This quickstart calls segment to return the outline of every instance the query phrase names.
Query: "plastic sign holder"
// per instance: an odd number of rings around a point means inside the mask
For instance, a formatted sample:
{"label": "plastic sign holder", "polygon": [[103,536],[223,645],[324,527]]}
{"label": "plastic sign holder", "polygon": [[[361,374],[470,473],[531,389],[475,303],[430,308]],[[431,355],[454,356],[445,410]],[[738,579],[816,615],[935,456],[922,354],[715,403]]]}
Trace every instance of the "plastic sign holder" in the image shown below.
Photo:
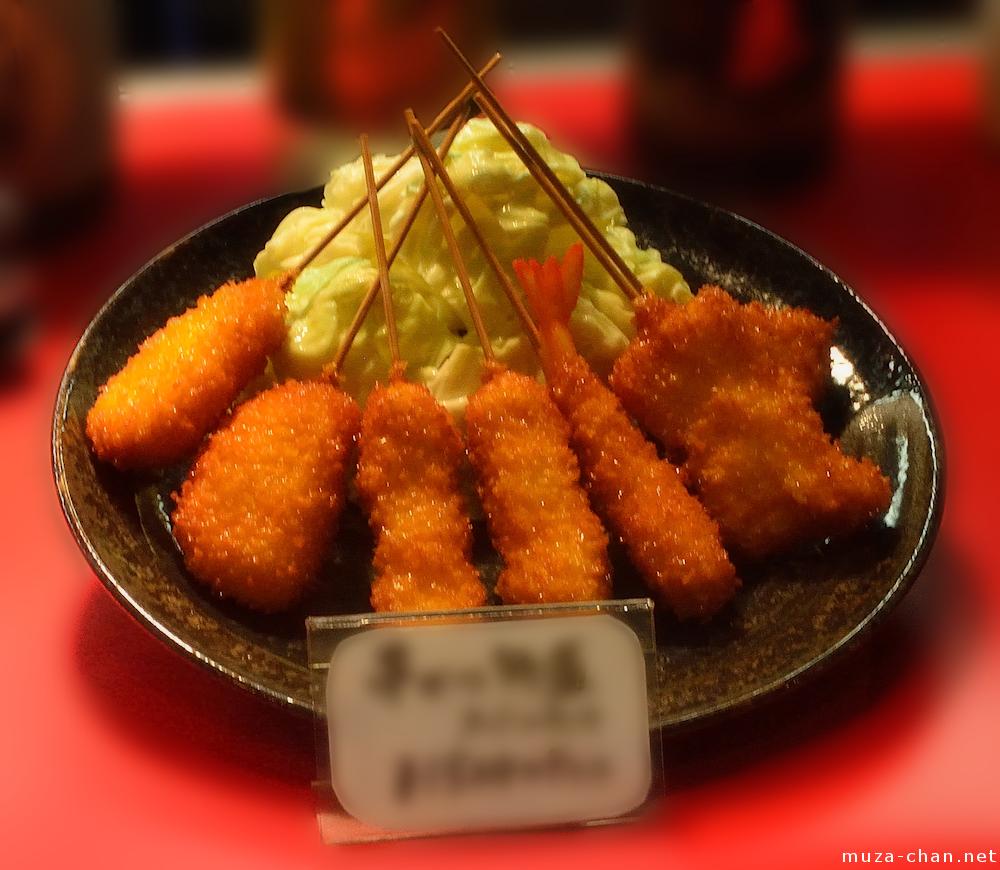
{"label": "plastic sign holder", "polygon": [[489,607],[445,612],[314,617],[307,620],[308,656],[316,721],[318,819],[324,843],[344,843],[468,832],[602,824],[635,819],[663,788],[660,733],[650,729],[649,700],[657,691],[653,604],[648,598],[617,601]]}

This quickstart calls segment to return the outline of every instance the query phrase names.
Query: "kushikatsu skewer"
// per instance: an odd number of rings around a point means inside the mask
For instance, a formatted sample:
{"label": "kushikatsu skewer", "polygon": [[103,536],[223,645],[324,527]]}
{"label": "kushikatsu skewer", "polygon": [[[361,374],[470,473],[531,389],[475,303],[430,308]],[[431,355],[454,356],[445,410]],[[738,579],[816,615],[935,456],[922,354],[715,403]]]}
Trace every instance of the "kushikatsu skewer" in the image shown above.
{"label": "kushikatsu skewer", "polygon": [[465,69],[476,89],[473,98],[552,200],[557,205],[597,259],[628,298],[635,299],[646,292],[636,276],[599,230],[510,116],[485,81],[446,32],[438,27],[438,33]]}
{"label": "kushikatsu skewer", "polygon": [[361,426],[357,487],[376,538],[371,604],[376,611],[425,611],[479,606],[486,602],[486,591],[470,558],[472,532],[459,483],[459,471],[464,455],[461,438],[450,416],[425,386],[406,381],[398,344],[383,233],[367,137],[362,137],[361,146],[387,330],[393,365],[388,383],[376,387],[367,399]]}
{"label": "kushikatsu skewer", "polygon": [[171,319],[143,342],[122,368],[104,383],[87,415],[86,431],[97,457],[122,469],[139,469],[173,464],[195,450],[207,432],[214,427],[246,384],[263,371],[268,357],[280,346],[285,336],[285,283],[282,277],[227,283],[198,299],[197,304]]}
{"label": "kushikatsu skewer", "polygon": [[[611,595],[610,568],[607,555],[607,535],[592,510],[580,482],[579,464],[569,445],[569,427],[543,386],[529,376],[511,371],[497,362],[473,289],[432,165],[433,150],[411,111],[406,116],[427,184],[486,362],[482,386],[469,398],[465,419],[470,461],[476,474],[477,488],[486,512],[491,538],[506,563],[497,583],[497,593],[505,603],[530,603],[605,599]],[[484,242],[473,222],[469,228]],[[456,208],[461,198],[453,198]]]}
{"label": "kushikatsu skewer", "polygon": [[209,437],[174,500],[173,531],[190,574],[217,593],[261,612],[277,612],[293,606],[317,581],[323,558],[335,537],[346,496],[346,482],[360,425],[361,410],[350,396],[329,382],[289,380],[266,390],[237,407],[220,428]]}

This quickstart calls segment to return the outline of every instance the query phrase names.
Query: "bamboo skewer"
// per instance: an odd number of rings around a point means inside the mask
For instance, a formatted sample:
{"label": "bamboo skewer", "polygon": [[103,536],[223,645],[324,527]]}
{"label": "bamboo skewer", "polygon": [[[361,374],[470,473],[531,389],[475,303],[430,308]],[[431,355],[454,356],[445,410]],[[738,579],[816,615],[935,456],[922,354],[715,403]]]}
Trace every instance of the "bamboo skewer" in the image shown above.
{"label": "bamboo skewer", "polygon": [[[365,294],[341,342],[335,357],[323,370],[323,377],[336,378],[380,288],[380,278],[377,274]],[[411,204],[387,258],[387,263],[390,268],[401,250],[427,195],[428,189],[425,183]],[[471,104],[468,104],[453,121],[439,148],[438,153],[443,161],[458,134],[471,115]],[[363,203],[368,203],[367,193]]]}
{"label": "bamboo skewer", "polygon": [[536,349],[540,344],[540,335],[523,301],[473,217],[467,205],[447,171],[442,161],[435,152],[422,128],[411,110],[407,110],[406,117],[414,145],[424,165],[427,184],[431,184],[431,176],[426,173],[427,168],[432,168],[445,187],[455,207],[474,237],[520,319],[524,328]]}
{"label": "bamboo skewer", "polygon": [[438,27],[438,32],[465,69],[477,91],[474,99],[545,191],[561,210],[601,264],[628,298],[634,299],[646,292],[636,276],[586,214],[503,107],[480,75],[446,32]]}
{"label": "bamboo skewer", "polygon": [[362,133],[360,141],[367,191],[367,200],[371,217],[379,280],[392,361],[392,376],[401,375],[405,367],[400,354],[396,322],[392,303],[384,236],[378,200],[378,190],[376,185],[367,135]]}
{"label": "bamboo skewer", "polygon": [[467,267],[456,238],[438,185],[434,176],[434,170],[428,161],[424,148],[424,141],[416,138],[412,128],[419,126],[412,110],[406,109],[406,117],[425,178],[425,186],[429,191],[435,210],[461,285],[477,337],[481,345],[487,370],[491,370],[496,364],[495,356],[490,339],[482,319],[481,311],[476,301]]}
{"label": "bamboo skewer", "polygon": [[[286,279],[289,288],[301,273],[366,206],[367,198],[362,196],[345,214],[305,255],[300,263],[289,272]],[[465,105],[475,92],[477,86],[476,82],[469,82],[438,114],[427,128],[429,136],[439,130]],[[412,145],[406,148],[384,174],[377,181],[375,190],[381,190],[414,154]],[[502,56],[498,51],[487,62],[477,74],[481,79],[499,63]]]}

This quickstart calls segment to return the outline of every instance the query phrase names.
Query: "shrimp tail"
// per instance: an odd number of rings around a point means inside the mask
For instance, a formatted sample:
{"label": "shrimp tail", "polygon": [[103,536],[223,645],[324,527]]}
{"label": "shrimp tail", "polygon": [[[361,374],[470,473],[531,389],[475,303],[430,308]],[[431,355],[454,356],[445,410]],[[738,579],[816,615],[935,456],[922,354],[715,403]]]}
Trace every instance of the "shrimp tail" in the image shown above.
{"label": "shrimp tail", "polygon": [[583,246],[578,242],[568,248],[561,262],[552,255],[543,264],[533,259],[516,259],[512,265],[525,293],[529,307],[548,350],[566,352],[574,350],[568,327],[570,317],[578,301],[583,271]]}

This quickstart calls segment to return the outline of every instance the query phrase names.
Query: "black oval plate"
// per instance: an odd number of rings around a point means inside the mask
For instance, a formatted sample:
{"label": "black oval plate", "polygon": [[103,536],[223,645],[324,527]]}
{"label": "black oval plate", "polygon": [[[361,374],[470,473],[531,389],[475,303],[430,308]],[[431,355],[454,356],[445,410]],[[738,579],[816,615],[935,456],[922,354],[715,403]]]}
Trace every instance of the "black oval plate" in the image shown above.
{"label": "black oval plate", "polygon": [[[923,384],[903,349],[868,307],[834,274],[795,247],[745,219],[670,192],[622,178],[605,177],[619,195],[631,225],[643,243],[656,246],[693,286],[715,282],[740,297],[807,307],[825,318],[839,317],[831,395],[822,409],[827,424],[851,451],[872,456],[895,483],[888,521],[849,541],[816,547],[791,557],[740,569],[746,583],[733,606],[708,626],[682,625],[663,615],[657,617],[661,691],[652,711],[654,722],[669,729],[715,716],[783,689],[854,643],[904,594],[926,559],[938,526],[942,500],[942,451],[938,428]],[[254,256],[290,209],[319,202],[320,189],[258,201],[218,219],[163,252],[123,285],[92,321],[71,356],[58,393],[53,426],[53,466],[63,510],[77,541],[103,583],[143,624],[191,657],[248,688],[290,707],[311,710],[302,621],[307,614],[366,612],[371,540],[362,517],[349,509],[326,573],[332,580],[296,612],[276,619],[255,616],[208,595],[187,576],[169,530],[170,493],[183,477],[183,467],[148,476],[119,473],[93,460],[84,432],[85,417],[99,386],[133,353],[139,342],[209,289],[229,279],[247,277]],[[615,552],[615,593],[621,597],[645,593],[621,552]],[[494,577],[497,563],[482,528],[477,529],[476,557],[488,578]]]}

